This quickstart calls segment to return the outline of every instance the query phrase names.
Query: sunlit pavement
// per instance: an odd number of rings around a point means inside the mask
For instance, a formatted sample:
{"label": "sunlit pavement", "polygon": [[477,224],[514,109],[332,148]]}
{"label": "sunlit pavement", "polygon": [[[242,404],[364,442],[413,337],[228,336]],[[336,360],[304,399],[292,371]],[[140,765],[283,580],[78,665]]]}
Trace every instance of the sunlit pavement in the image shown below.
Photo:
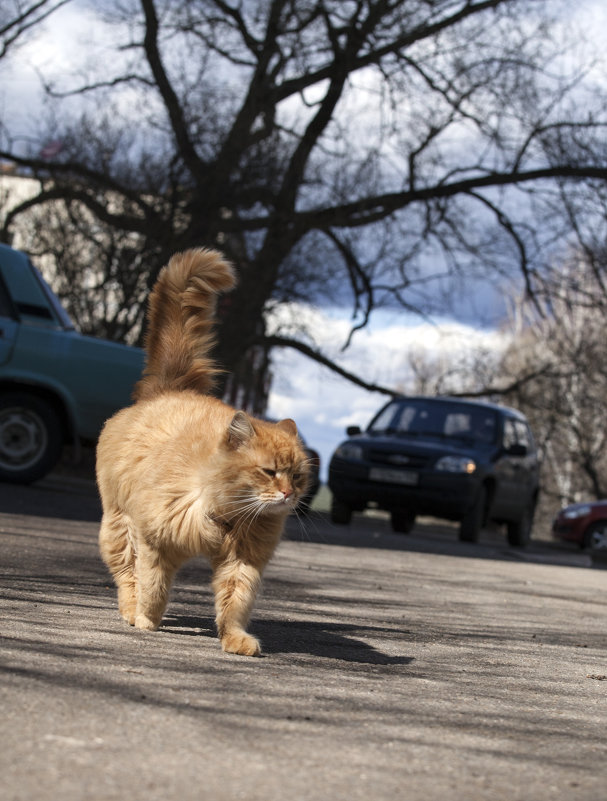
{"label": "sunlit pavement", "polygon": [[263,659],[223,655],[215,638],[208,566],[197,559],[181,571],[161,631],[149,634],[130,629],[118,616],[113,588],[96,551],[98,504],[93,484],[52,478],[30,488],[0,486],[2,553],[2,744],[0,766],[5,800],[198,799],[438,799],[604,800],[607,783],[607,572],[594,568],[580,551],[540,543],[515,553],[496,532],[485,532],[479,545],[458,543],[453,528],[422,520],[410,536],[394,535],[383,517],[357,517],[350,528],[332,527],[323,513],[293,521],[267,573],[250,629],[263,641]]}

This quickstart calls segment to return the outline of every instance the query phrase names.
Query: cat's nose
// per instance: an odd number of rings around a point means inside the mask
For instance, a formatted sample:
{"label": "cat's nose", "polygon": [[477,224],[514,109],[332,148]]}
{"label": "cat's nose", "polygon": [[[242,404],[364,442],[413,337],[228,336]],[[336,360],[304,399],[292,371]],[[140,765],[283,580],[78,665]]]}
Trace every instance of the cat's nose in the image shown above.
{"label": "cat's nose", "polygon": [[285,501],[286,500],[293,494],[293,492],[292,488],[287,488],[282,490],[282,493]]}

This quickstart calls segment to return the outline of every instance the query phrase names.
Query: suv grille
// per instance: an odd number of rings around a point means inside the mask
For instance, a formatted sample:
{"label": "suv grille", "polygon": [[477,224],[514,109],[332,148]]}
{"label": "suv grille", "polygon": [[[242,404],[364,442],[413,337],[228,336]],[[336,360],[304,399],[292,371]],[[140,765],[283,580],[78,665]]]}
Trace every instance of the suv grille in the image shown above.
{"label": "suv grille", "polygon": [[414,469],[419,469],[427,467],[436,457],[431,457],[415,454],[407,454],[400,452],[391,453],[379,450],[372,450],[368,452],[368,460],[377,464],[402,467]]}

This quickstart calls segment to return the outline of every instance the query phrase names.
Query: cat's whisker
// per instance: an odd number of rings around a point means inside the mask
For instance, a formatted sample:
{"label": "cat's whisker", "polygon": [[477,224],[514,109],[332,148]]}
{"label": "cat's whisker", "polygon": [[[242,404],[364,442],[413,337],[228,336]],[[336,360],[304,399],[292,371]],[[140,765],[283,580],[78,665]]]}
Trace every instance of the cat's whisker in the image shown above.
{"label": "cat's whisker", "polygon": [[266,509],[266,504],[260,499],[247,492],[239,496],[233,496],[233,500],[227,502],[226,507],[228,514],[238,518],[240,524],[247,532],[254,523]]}
{"label": "cat's whisker", "polygon": [[319,522],[322,518],[322,515],[318,511],[308,510],[304,512],[303,510],[298,510],[296,515],[300,528],[305,534],[308,541],[311,541],[309,530],[312,529],[316,537],[320,537],[323,542],[327,542],[326,535],[323,534]]}

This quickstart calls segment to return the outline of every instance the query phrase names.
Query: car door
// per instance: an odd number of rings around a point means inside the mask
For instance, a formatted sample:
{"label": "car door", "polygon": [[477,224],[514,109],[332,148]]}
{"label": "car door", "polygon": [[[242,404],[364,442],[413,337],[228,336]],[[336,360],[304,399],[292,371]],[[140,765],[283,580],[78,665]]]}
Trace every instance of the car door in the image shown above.
{"label": "car door", "polygon": [[1,279],[0,281],[0,364],[3,364],[9,360],[11,355],[16,337],[19,324],[16,318],[12,302]]}
{"label": "car door", "polygon": [[515,426],[517,437],[517,442],[520,452],[517,463],[517,470],[515,477],[517,484],[517,495],[524,509],[527,506],[531,497],[536,492],[538,481],[538,458],[535,443],[530,428],[524,420],[515,420]]}
{"label": "car door", "polygon": [[496,486],[492,506],[492,516],[508,518],[514,516],[521,505],[521,499],[516,495],[519,491],[520,481],[519,471],[520,467],[520,459],[511,452],[517,448],[517,432],[514,419],[507,417],[503,421],[502,441],[499,455],[495,463],[495,470]]}

